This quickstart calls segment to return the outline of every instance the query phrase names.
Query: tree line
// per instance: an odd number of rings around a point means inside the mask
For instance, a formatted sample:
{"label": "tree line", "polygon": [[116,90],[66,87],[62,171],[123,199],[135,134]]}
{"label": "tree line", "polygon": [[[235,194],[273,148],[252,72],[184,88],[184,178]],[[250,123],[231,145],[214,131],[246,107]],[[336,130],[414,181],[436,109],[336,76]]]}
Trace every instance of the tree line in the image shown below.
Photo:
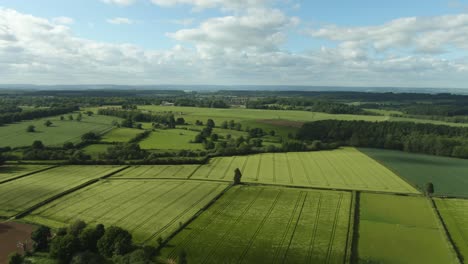
{"label": "tree line", "polygon": [[60,115],[68,113],[79,110],[79,108],[75,106],[68,106],[66,107],[58,107],[39,109],[31,110],[16,112],[6,112],[8,113],[1,112],[0,117],[0,125],[8,124],[25,120],[29,120],[46,117]]}

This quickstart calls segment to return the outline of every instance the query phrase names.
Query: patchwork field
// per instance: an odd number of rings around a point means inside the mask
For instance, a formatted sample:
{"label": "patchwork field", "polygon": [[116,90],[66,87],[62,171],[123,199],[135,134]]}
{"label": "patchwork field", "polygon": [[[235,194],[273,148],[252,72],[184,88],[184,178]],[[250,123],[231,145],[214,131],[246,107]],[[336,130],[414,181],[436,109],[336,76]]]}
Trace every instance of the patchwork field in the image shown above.
{"label": "patchwork field", "polygon": [[82,149],[82,150],[85,154],[89,155],[94,158],[98,158],[100,154],[106,153],[108,148],[112,146],[108,144],[91,144]]}
{"label": "patchwork field", "polygon": [[[112,128],[112,120],[119,120],[119,118],[114,117],[94,115],[90,117],[83,114],[83,119],[79,122],[75,120],[71,121],[67,120],[61,121],[59,116],[40,119],[29,121],[25,121],[0,127],[0,139],[1,137],[0,147],[4,147],[8,146],[13,147],[30,146],[35,140],[39,140],[48,146],[60,146],[67,142],[71,142],[76,143],[81,141],[81,136],[88,132],[95,132],[101,134],[108,131]],[[37,132],[27,132],[26,130],[29,125],[35,126]],[[49,119],[53,124],[49,127],[45,127],[44,122]],[[67,118],[68,114],[63,116]],[[76,112],[73,116],[76,117]]]}
{"label": "patchwork field", "polygon": [[10,179],[36,171],[49,167],[51,166],[43,165],[3,165],[5,166],[0,166],[0,182]]}
{"label": "patchwork field", "polygon": [[104,176],[120,168],[119,166],[64,166],[55,168],[6,183],[0,185],[0,216],[5,217],[10,217],[21,212],[42,201],[55,195],[93,179]]}
{"label": "patchwork field", "polygon": [[172,239],[167,247],[163,249],[162,255],[175,259],[183,248],[187,253],[189,263],[343,263],[346,256],[351,194],[342,192],[313,191],[271,187],[248,187],[242,186],[232,188],[209,209]]}
{"label": "patchwork field", "polygon": [[424,263],[428,264],[432,263],[436,264],[445,263],[458,263],[454,252],[450,248],[442,228],[428,199],[424,197],[408,197],[392,195],[366,194],[364,192],[361,196],[360,207],[360,219],[358,253],[361,263]]}
{"label": "patchwork field", "polygon": [[409,193],[417,193],[419,192],[385,167],[353,148],[344,148],[338,150],[328,151],[289,153],[271,153],[255,155],[217,158],[212,159],[209,164],[201,167],[195,172],[191,178],[232,180],[236,168],[240,169],[243,175],[241,180],[248,182],[266,183],[288,185],[351,189]]}
{"label": "patchwork field", "polygon": [[110,143],[123,143],[127,142],[135,137],[140,134],[144,132],[143,130],[128,128],[116,128],[107,133],[102,137],[101,142]]}
{"label": "patchwork field", "polygon": [[106,225],[116,225],[126,229],[132,233],[134,240],[138,243],[145,243],[155,245],[158,238],[166,236],[179,226],[180,222],[186,221],[218,194],[227,187],[227,184],[207,182],[194,182],[162,180],[108,180],[97,183],[66,196],[38,209],[27,216],[26,220],[55,227],[59,227],[80,218],[88,223],[102,223]]}
{"label": "patchwork field", "polygon": [[427,155],[409,153],[397,151],[374,149],[360,149],[366,154],[384,164],[398,174],[419,187],[420,189],[424,187],[427,182],[432,182],[435,187],[435,195],[448,195],[453,196],[468,197],[468,160]]}
{"label": "patchwork field", "polygon": [[152,132],[149,136],[140,142],[141,149],[156,149],[179,150],[186,149],[190,150],[194,150],[203,149],[202,144],[189,143],[191,142],[199,132],[181,129],[169,129],[165,130],[156,130]]}
{"label": "patchwork field", "polygon": [[454,199],[435,199],[438,209],[442,216],[450,234],[460,252],[466,261],[468,258],[468,200]]}
{"label": "patchwork field", "polygon": [[112,176],[112,178],[138,178],[142,179],[147,178],[173,178],[188,179],[190,176],[200,165],[156,165],[154,166],[145,165],[141,166],[133,166],[127,169]]}

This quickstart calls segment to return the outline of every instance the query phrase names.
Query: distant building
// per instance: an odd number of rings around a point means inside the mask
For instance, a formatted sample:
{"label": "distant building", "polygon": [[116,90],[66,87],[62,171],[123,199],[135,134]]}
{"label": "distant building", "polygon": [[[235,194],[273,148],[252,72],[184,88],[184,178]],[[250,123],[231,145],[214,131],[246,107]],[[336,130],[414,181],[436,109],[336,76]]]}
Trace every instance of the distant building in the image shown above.
{"label": "distant building", "polygon": [[161,103],[161,106],[174,106],[175,104],[170,102],[164,101]]}

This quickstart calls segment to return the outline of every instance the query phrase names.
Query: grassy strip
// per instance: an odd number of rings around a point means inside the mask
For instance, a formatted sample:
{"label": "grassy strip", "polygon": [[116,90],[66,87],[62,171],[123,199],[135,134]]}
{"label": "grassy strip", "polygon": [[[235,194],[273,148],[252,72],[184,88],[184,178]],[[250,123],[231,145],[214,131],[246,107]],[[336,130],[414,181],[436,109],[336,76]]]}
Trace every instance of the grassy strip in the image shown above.
{"label": "grassy strip", "polygon": [[12,219],[16,219],[21,218],[29,214],[35,210],[49,203],[66,195],[74,192],[85,187],[95,183],[103,179],[105,179],[128,168],[130,166],[126,166],[96,179],[93,179],[77,186],[67,190],[63,192],[53,196],[39,203],[32,206],[24,211],[17,214],[12,217]]}
{"label": "grassy strip", "polygon": [[23,174],[16,177],[15,177],[1,181],[0,180],[0,184],[2,184],[15,180],[32,175],[38,173],[48,170],[58,167],[58,165],[54,165],[56,166],[52,166],[41,169],[34,171]]}
{"label": "grassy strip", "polygon": [[[350,246],[351,248],[349,252],[347,252],[347,256],[345,262],[346,263],[357,264],[359,261],[358,249],[359,235],[360,213],[360,191],[354,191],[352,199],[353,199],[352,205],[355,206],[350,214],[350,220],[353,216],[352,223],[353,224],[352,228],[349,228],[348,237],[348,242],[350,242]],[[348,250],[348,246],[346,249]]]}
{"label": "grassy strip", "polygon": [[433,198],[428,198],[430,199],[430,203],[432,207],[435,211],[439,222],[443,228],[445,236],[447,239],[451,248],[456,256],[457,260],[460,262],[458,263],[464,263],[464,259],[460,251],[456,245],[448,230],[447,226],[439,210],[438,209],[436,204]]}

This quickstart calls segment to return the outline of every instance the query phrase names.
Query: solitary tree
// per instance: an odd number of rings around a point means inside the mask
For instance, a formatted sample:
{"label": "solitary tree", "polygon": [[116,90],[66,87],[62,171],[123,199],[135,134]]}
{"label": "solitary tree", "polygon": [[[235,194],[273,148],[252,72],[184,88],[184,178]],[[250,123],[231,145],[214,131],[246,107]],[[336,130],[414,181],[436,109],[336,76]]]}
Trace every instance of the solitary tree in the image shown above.
{"label": "solitary tree", "polygon": [[53,123],[49,120],[48,120],[44,122],[44,124],[46,127],[50,127]]}
{"label": "solitary tree", "polygon": [[234,172],[234,185],[237,185],[241,183],[242,172],[241,174],[241,172],[237,167]]}
{"label": "solitary tree", "polygon": [[32,148],[37,150],[44,149],[44,144],[41,142],[43,141],[35,140],[32,145]]}
{"label": "solitary tree", "polygon": [[428,182],[427,184],[426,182],[426,194],[428,195],[432,195],[434,192],[434,186],[432,182]]}
{"label": "solitary tree", "polygon": [[35,132],[35,126],[33,125],[29,125],[26,130],[29,134],[30,133]]}

